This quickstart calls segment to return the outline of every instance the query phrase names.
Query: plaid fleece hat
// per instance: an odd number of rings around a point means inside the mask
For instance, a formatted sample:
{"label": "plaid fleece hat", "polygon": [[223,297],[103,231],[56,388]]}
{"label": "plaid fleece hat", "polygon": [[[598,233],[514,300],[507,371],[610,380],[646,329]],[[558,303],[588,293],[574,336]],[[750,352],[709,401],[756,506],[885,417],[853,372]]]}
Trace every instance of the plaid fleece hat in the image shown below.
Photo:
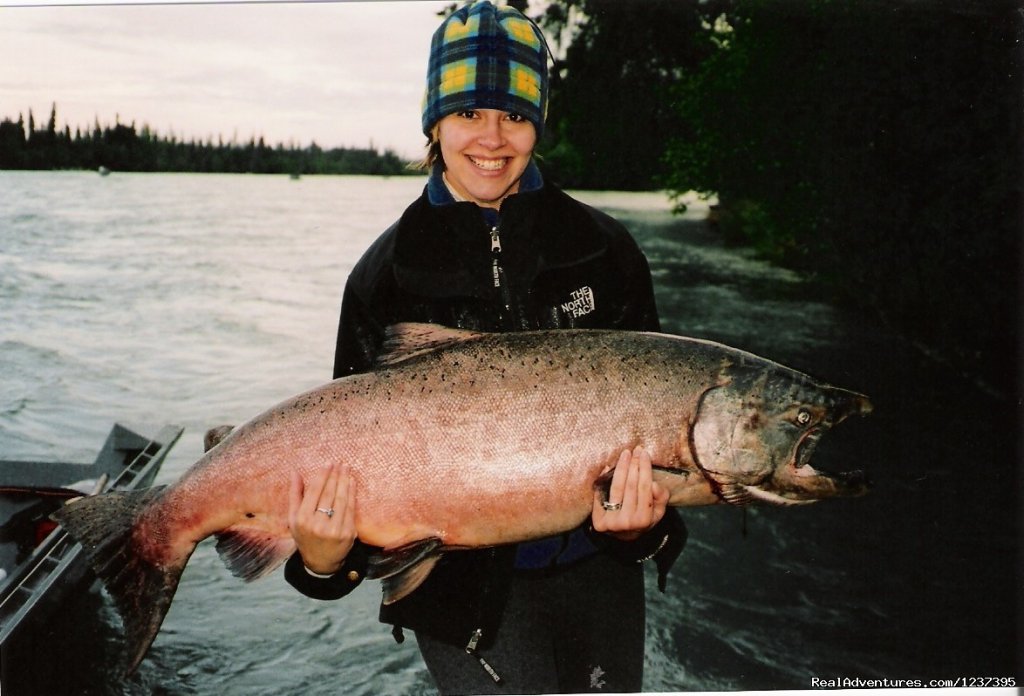
{"label": "plaid fleece hat", "polygon": [[423,132],[429,137],[431,128],[443,117],[466,109],[487,108],[518,113],[533,123],[539,138],[543,131],[548,95],[547,48],[543,37],[536,25],[514,8],[498,8],[486,1],[469,3],[450,15],[435,32],[432,39],[422,117]]}

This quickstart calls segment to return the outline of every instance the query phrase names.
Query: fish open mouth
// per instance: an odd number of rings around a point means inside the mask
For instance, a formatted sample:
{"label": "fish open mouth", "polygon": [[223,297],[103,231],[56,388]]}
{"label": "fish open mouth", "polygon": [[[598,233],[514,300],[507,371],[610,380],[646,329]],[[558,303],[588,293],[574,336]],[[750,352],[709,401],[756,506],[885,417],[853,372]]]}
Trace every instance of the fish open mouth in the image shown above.
{"label": "fish open mouth", "polygon": [[799,441],[796,448],[793,464],[795,468],[799,469],[807,465],[818,444],[822,435],[827,430],[822,427],[816,427],[808,431]]}
{"label": "fish open mouth", "polygon": [[811,457],[816,451],[821,438],[831,428],[825,427],[817,427],[808,431],[797,444],[792,462],[791,480],[795,485],[797,495],[802,491],[813,496],[809,502],[819,495],[823,497],[840,496],[857,496],[866,493],[871,486],[864,470],[833,471],[817,466],[810,466]]}
{"label": "fish open mouth", "polygon": [[793,467],[798,470],[805,468],[818,475],[833,479],[841,483],[859,481],[866,483],[866,477],[862,471],[839,472],[832,472],[810,467],[809,463],[823,435],[848,418],[855,415],[866,415],[872,412],[873,407],[869,399],[863,395],[850,392],[849,397],[836,406],[830,419],[819,425],[808,430],[800,439],[796,446],[793,461]]}

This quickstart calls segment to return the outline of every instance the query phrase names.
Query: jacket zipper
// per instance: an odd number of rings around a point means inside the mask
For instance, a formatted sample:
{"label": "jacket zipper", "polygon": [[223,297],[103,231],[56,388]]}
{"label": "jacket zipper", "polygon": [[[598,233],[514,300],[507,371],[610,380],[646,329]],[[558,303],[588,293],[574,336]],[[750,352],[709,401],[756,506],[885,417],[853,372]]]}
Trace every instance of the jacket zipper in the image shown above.
{"label": "jacket zipper", "polygon": [[502,278],[504,272],[500,262],[500,255],[502,250],[499,229],[497,226],[492,226],[490,230],[491,246],[491,257],[493,286],[500,289],[503,285]]}
{"label": "jacket zipper", "polygon": [[508,330],[515,330],[514,320],[511,309],[511,294],[504,268],[501,262],[502,247],[498,225],[492,225],[489,230],[491,246],[491,266],[493,285],[498,291],[502,307],[499,313],[502,322]]}

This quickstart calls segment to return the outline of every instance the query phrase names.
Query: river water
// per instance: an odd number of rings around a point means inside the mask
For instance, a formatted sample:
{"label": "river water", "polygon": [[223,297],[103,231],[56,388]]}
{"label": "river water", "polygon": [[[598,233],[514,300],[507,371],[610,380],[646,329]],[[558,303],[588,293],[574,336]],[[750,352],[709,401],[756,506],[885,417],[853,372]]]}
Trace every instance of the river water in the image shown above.
{"label": "river water", "polygon": [[[924,362],[906,342],[861,317],[835,308],[792,274],[760,262],[747,250],[724,247],[703,220],[702,205],[677,218],[659,194],[578,193],[628,224],[650,260],[665,330],[745,348],[872,396],[877,412],[866,420],[845,424],[823,440],[814,464],[836,469],[867,468],[876,486],[869,496],[794,509],[686,509],[691,540],[662,595],[650,571],[646,687],[648,691],[717,691],[812,688],[814,679],[945,679],[1018,676],[1017,440],[1015,407],[940,366]],[[0,459],[90,460],[114,421],[146,425],[174,423],[187,428],[157,480],[171,483],[201,455],[203,432],[214,424],[243,422],[279,400],[329,379],[340,294],[346,275],[363,250],[420,191],[421,178],[307,177],[300,180],[266,176],[0,172]],[[158,638],[136,676],[124,683],[111,677],[120,640],[117,618],[103,594],[90,593],[41,630],[71,644],[55,666],[50,654],[4,655],[5,694],[28,682],[32,693],[159,694],[430,694],[432,686],[411,640],[398,646],[376,618],[380,585],[370,581],[338,603],[318,603],[294,593],[279,574],[248,585],[231,576],[207,541],[193,555]]]}

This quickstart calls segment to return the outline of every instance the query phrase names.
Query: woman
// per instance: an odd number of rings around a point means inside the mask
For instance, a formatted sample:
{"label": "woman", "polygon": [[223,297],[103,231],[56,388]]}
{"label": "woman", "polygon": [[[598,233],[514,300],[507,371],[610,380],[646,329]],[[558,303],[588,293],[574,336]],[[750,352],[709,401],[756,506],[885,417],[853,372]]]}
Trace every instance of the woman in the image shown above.
{"label": "woman", "polygon": [[[547,49],[539,29],[517,11],[481,2],[461,8],[443,22],[433,37],[422,123],[429,142],[430,178],[422,196],[368,250],[350,274],[343,296],[334,377],[371,370],[388,325],[404,321],[430,322],[458,328],[496,332],[579,327],[649,330],[659,329],[648,263],[621,224],[545,183],[531,156],[543,129],[547,100]],[[620,454],[607,505],[596,494],[590,522],[567,534],[513,546],[448,554],[422,585],[403,600],[381,608],[380,617],[401,641],[403,627],[412,630],[431,675],[442,693],[530,693],[641,690],[644,632],[644,589],[640,560],[655,559],[660,583],[683,546],[685,531],[673,510],[666,514],[667,493],[651,480],[650,457],[640,449]],[[321,599],[342,598],[363,580],[370,549],[355,539],[354,512],[357,497],[345,465],[334,465],[310,481],[293,480],[291,525],[299,550],[286,566],[286,579],[303,593]]]}

